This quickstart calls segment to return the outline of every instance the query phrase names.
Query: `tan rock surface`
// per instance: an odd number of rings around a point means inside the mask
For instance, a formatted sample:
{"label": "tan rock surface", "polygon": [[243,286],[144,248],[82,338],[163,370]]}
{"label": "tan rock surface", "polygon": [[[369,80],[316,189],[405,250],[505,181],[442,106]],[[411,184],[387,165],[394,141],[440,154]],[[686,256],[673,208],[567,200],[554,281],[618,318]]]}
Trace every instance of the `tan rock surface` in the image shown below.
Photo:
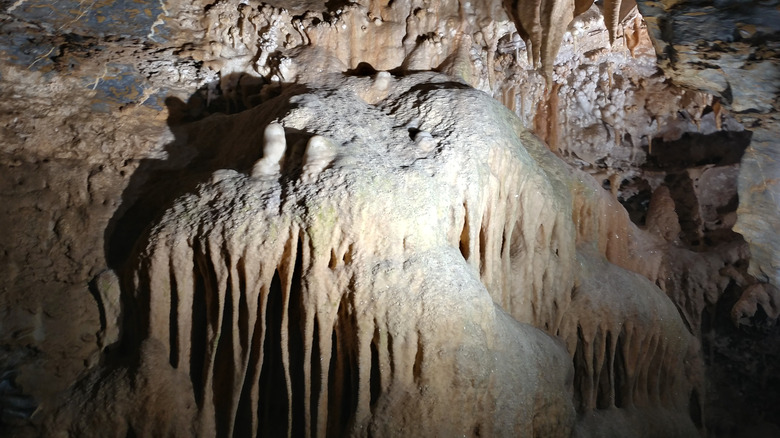
{"label": "tan rock surface", "polygon": [[[716,54],[733,92],[729,97],[720,74],[667,70],[680,84],[708,84],[717,97],[679,88],[659,72],[648,34],[656,36],[660,12],[645,23],[628,2],[537,2],[519,17],[519,7],[492,2],[244,2],[158,2],[140,11],[123,3],[62,0],[57,7],[30,1],[3,5],[0,46],[1,197],[0,272],[0,425],[20,436],[38,436],[42,427],[87,435],[166,432],[166,413],[180,411],[183,424],[199,412],[198,430],[244,433],[262,418],[308,418],[293,429],[395,435],[417,430],[473,434],[552,434],[557,416],[570,414],[564,349],[527,323],[570,340],[576,323],[587,327],[595,361],[614,355],[601,370],[574,361],[577,401],[594,397],[582,381],[609,382],[572,427],[580,435],[610,436],[630,428],[651,435],[686,433],[709,422],[714,435],[732,436],[745,418],[770,431],[772,374],[774,296],[771,287],[777,236],[772,179],[772,95],[745,78],[772,78],[773,49],[765,27],[736,22],[739,39],[687,51],[677,44],[677,67],[697,64],[690,53]],[[625,308],[640,307],[636,320],[671,352],[685,350],[663,337],[682,328],[703,340],[710,385],[705,396],[698,362],[681,365],[660,354],[667,397],[636,408],[597,402],[627,389],[617,376],[623,371],[618,357],[632,342],[613,342]],[[252,317],[280,329],[259,346],[250,346],[249,313],[234,312],[248,280],[266,286],[270,311]],[[342,312],[293,305],[282,311],[283,278],[291,287],[300,276],[301,290],[346,294]],[[209,287],[223,313],[204,315],[203,288],[183,272],[190,268],[226,281]],[[273,245],[244,231],[270,224],[287,227],[287,239]],[[380,311],[410,289],[421,293],[398,302],[413,309],[400,316]],[[654,287],[623,269],[637,272],[665,291],[679,311],[674,318]],[[330,342],[332,381],[314,364]],[[412,69],[445,72],[454,78],[401,78]],[[468,85],[496,98],[521,118],[516,121]],[[453,410],[442,398],[474,414],[444,423]],[[196,295],[168,297],[170,279]],[[371,187],[385,195],[355,199],[356,187]],[[720,16],[716,6],[709,14],[683,17],[695,24]],[[609,273],[604,290],[591,287],[596,271]],[[277,394],[295,394],[279,400],[256,388],[260,379]],[[262,274],[242,264],[251,256],[265,267]],[[123,270],[132,252],[138,279]],[[351,204],[349,219],[327,219]],[[270,125],[273,120],[285,126],[284,142]],[[340,340],[318,332],[330,322]],[[234,332],[213,345],[197,340]],[[293,334],[283,355],[281,329]],[[485,140],[510,145],[480,151]],[[274,408],[251,415],[252,402]],[[454,289],[470,298],[462,303],[450,297]],[[683,357],[699,357],[693,340]],[[192,363],[216,367],[203,376]],[[140,341],[153,332],[163,345]],[[204,405],[208,390],[221,405]],[[533,129],[548,145],[539,143],[522,125]],[[406,374],[385,371],[395,362]],[[401,168],[403,177],[379,178]],[[101,406],[117,402],[116,409],[100,413]],[[647,315],[666,315],[662,325]]]}
{"label": "tan rock surface", "polygon": [[[200,432],[208,435],[300,433],[333,436],[365,434],[431,436],[473,435],[510,436],[567,435],[574,419],[569,388],[571,368],[563,347],[539,330],[518,323],[492,302],[491,295],[520,319],[553,327],[568,299],[566,276],[547,274],[552,261],[561,275],[570,272],[571,254],[556,231],[571,229],[565,193],[555,194],[546,170],[533,160],[519,142],[517,120],[490,97],[443,76],[424,74],[390,79],[389,96],[371,106],[360,98],[374,86],[371,78],[334,77],[304,94],[289,94],[232,118],[231,128],[195,141],[221,143],[258,157],[266,124],[274,119],[290,134],[280,176],[257,178],[231,170],[218,170],[193,193],[177,200],[151,232],[133,274],[139,336],[163,340],[175,369],[188,371],[196,389]],[[314,141],[330,145],[329,162],[312,170],[310,161],[323,155],[312,152]],[[438,147],[425,151],[409,136],[412,130],[428,131]],[[538,266],[540,271],[517,269],[523,265]],[[542,222],[554,225],[546,236]],[[418,128],[406,128],[414,118]]]}

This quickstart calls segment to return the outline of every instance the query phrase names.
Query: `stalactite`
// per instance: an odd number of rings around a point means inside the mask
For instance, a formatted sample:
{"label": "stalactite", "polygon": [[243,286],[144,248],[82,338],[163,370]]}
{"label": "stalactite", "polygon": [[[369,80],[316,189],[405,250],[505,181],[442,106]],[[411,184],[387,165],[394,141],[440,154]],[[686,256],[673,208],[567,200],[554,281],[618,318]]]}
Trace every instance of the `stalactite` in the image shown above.
{"label": "stalactite", "polygon": [[538,103],[538,107],[534,121],[534,132],[543,139],[552,152],[559,155],[559,134],[558,130],[560,125],[559,116],[559,106],[558,108],[559,98],[558,93],[560,89],[560,84],[554,83],[546,94],[546,98],[542,100]]}
{"label": "stalactite", "polygon": [[[504,1],[509,14],[513,17],[518,32],[526,43],[529,61],[535,68],[539,68],[547,79],[548,85],[552,85],[552,74],[553,66],[565,32],[574,18],[590,9],[594,0],[516,0],[512,2]],[[632,0],[604,0],[603,5],[604,20],[610,36],[610,43],[614,43],[617,38],[620,23],[637,4]]]}
{"label": "stalactite", "polygon": [[621,0],[614,0],[610,1],[605,1],[603,12],[605,24],[609,33],[610,43],[614,44],[617,37],[617,31],[619,23],[620,14]]}
{"label": "stalactite", "polygon": [[[702,392],[688,372],[686,362],[694,360],[691,348],[697,341],[687,330],[672,302],[650,282],[636,274],[610,264],[590,248],[581,248],[578,258],[580,268],[573,299],[560,330],[575,364],[575,394],[579,403],[578,410],[584,414],[596,411],[610,411],[617,415],[616,408],[644,409],[651,415],[659,409],[667,409],[673,412],[686,406],[693,391]],[[695,428],[691,422],[688,426],[692,432]]]}
{"label": "stalactite", "polygon": [[596,247],[610,262],[631,271],[639,273],[651,281],[656,282],[664,276],[667,261],[662,250],[659,250],[667,244],[658,235],[639,228],[631,221],[627,213],[610,192],[603,190],[593,178],[584,175],[573,186],[573,219],[577,227],[577,238],[578,245],[588,242],[595,243]]}
{"label": "stalactite", "polygon": [[626,30],[624,35],[625,39],[625,43],[630,52],[632,57],[636,56],[635,50],[639,45],[641,41],[642,37],[643,28],[642,27],[642,20],[640,15],[636,14],[630,26]]}

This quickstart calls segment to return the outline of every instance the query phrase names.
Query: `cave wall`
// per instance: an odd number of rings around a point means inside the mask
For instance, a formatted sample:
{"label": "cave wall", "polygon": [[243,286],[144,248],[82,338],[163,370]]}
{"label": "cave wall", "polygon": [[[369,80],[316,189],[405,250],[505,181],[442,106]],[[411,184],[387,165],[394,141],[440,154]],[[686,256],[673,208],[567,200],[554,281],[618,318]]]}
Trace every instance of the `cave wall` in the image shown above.
{"label": "cave wall", "polygon": [[[692,429],[705,430],[701,405],[722,396],[706,380],[700,360],[735,351],[710,340],[710,356],[698,352],[698,341],[666,346],[662,341],[671,335],[698,338],[727,334],[713,328],[719,314],[751,327],[776,318],[776,186],[772,176],[776,98],[773,20],[725,3],[691,14],[686,1],[670,7],[638,2],[645,19],[628,6],[540,2],[538,10],[498,2],[262,3],[221,1],[213,4],[109,2],[48,5],[40,2],[3,3],[0,119],[3,127],[4,207],[2,322],[3,426],[17,433],[66,430],[81,437],[122,423],[121,431],[229,431],[229,415],[204,408],[203,379],[179,364],[169,344],[174,308],[148,304],[162,288],[145,283],[181,277],[135,266],[141,260],[178,259],[142,246],[158,239],[147,227],[162,221],[219,168],[252,175],[251,164],[261,156],[265,125],[286,115],[278,98],[322,88],[330,72],[373,78],[378,85],[346,81],[330,88],[355,91],[371,104],[386,101],[399,74],[435,69],[500,101],[551,149],[532,153],[534,162],[546,164],[554,195],[521,208],[505,192],[520,181],[501,172],[475,185],[485,191],[451,242],[477,276],[471,288],[495,322],[486,332],[515,353],[468,353],[527,363],[517,339],[541,337],[523,321],[567,341],[567,350],[549,345],[534,366],[569,353],[574,371],[571,402],[581,417],[568,425],[579,435],[621,434],[618,425],[653,434],[647,419],[664,418],[683,436]],[[400,415],[410,425],[422,420],[392,402],[405,392],[381,391],[374,401],[371,387],[357,396],[355,418],[344,408],[345,423],[309,421],[307,429],[335,433],[371,429],[393,435],[381,418]],[[545,257],[504,255],[504,235],[483,234],[480,230],[500,230],[528,208],[572,216],[570,221],[557,217],[551,231],[526,218],[521,248],[542,247]],[[433,127],[453,125],[425,115],[409,119],[401,133],[426,149],[441,135]],[[126,406],[89,423],[72,420],[94,415],[111,400],[135,398],[177,400],[168,411],[148,412],[149,402]],[[630,307],[658,309],[671,326],[653,324],[627,329],[643,318],[620,320]],[[495,406],[479,408],[487,415],[534,404],[515,402],[493,382]],[[345,364],[374,353],[366,335],[346,349]],[[284,124],[295,140],[332,131],[307,125]],[[424,413],[426,397],[447,396],[444,381],[416,401]],[[645,367],[660,363],[676,378],[650,377]],[[593,271],[616,283],[604,290],[594,287]],[[236,356],[222,364],[247,362],[253,353],[234,348]],[[653,357],[635,368],[623,359],[643,354]],[[212,191],[236,179],[215,173]],[[459,271],[419,290],[443,288]],[[501,377],[521,388],[542,381]],[[529,134],[514,133],[531,152],[535,141]],[[223,214],[209,209],[199,216],[221,223]],[[218,237],[192,229],[184,234],[210,241]],[[450,368],[451,363],[429,359],[430,370]],[[175,411],[187,426],[173,428],[168,420]],[[633,389],[662,381],[670,390]],[[556,363],[561,376],[554,392],[561,390],[567,366]],[[623,289],[631,289],[636,298],[610,297]],[[443,271],[460,262],[457,257],[439,263]],[[755,341],[755,349],[771,347],[771,339]],[[713,432],[736,430],[725,420]],[[538,424],[525,433],[539,435],[546,425]],[[700,52],[707,62],[680,56]],[[602,324],[580,316],[596,312]],[[406,284],[415,278],[392,278],[391,283]],[[243,399],[240,389],[221,396]],[[635,403],[644,414],[625,414]],[[492,310],[485,297],[499,304],[503,310]],[[708,362],[712,374],[728,373]],[[383,415],[364,416],[378,405]],[[435,351],[438,339],[423,343]],[[688,413],[675,418],[669,408]],[[658,287],[672,300],[658,298]]]}
{"label": "cave wall", "polygon": [[711,4],[684,1],[667,4],[639,1],[639,10],[645,15],[651,17],[647,22],[659,57],[659,64],[674,82],[693,89],[703,90],[719,98],[752,133],[752,141],[743,158],[739,179],[740,208],[735,230],[744,236],[751,248],[750,274],[776,286],[778,282],[777,221],[770,220],[780,210],[777,185],[772,177],[778,173],[776,163],[778,88],[779,69],[777,54],[777,36],[780,29],[780,11],[775,7],[764,8],[757,2],[721,1]]}

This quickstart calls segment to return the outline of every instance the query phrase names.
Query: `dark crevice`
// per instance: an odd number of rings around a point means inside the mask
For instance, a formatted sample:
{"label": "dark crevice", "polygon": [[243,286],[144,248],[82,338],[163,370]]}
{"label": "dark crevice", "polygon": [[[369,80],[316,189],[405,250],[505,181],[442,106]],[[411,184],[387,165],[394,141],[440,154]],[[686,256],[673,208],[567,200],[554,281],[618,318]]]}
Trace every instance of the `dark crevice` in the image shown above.
{"label": "dark crevice", "polygon": [[596,407],[598,409],[608,409],[612,407],[613,403],[611,380],[610,378],[612,371],[610,366],[613,353],[611,350],[612,332],[607,331],[604,341],[604,346],[605,352],[601,368],[596,375],[597,382]]}
{"label": "dark crevice", "polygon": [[420,335],[418,332],[417,350],[413,367],[413,373],[414,381],[419,383],[422,375],[422,366],[424,359],[424,353],[423,344],[421,339],[419,339]]}
{"label": "dark crevice", "polygon": [[349,244],[347,251],[344,254],[342,258],[343,263],[346,265],[350,264],[352,261],[354,253],[354,244]]}
{"label": "dark crevice", "polygon": [[667,141],[657,138],[652,140],[652,148],[646,145],[647,161],[642,167],[646,170],[661,170],[672,171],[707,165],[725,166],[739,163],[752,138],[752,132],[747,130],[741,131],[727,131],[723,130],[708,134],[703,134],[695,132],[686,132],[679,139]]}
{"label": "dark crevice", "polygon": [[375,328],[374,337],[370,345],[371,357],[370,382],[369,381],[370,393],[370,405],[373,411],[381,393],[381,381],[378,346],[380,339],[379,329]]}
{"label": "dark crevice", "polygon": [[304,332],[306,316],[304,291],[302,287],[303,251],[303,240],[299,237],[297,244],[296,256],[290,285],[287,321],[289,362],[289,371],[291,383],[291,389],[292,411],[289,416],[291,426],[292,436],[297,437],[303,436],[305,432],[305,386],[306,382],[304,369],[306,365],[304,359]]}
{"label": "dark crevice", "polygon": [[333,331],[332,340],[332,353],[328,379],[328,413],[327,436],[345,436],[349,430],[353,414],[356,410],[358,401],[357,395],[359,371],[356,367],[357,361],[355,348],[356,344],[354,336],[357,330],[355,320],[354,309],[349,300],[349,294],[345,294],[342,298],[337,311],[337,321]]}
{"label": "dark crevice", "polygon": [[628,213],[631,221],[636,225],[643,226],[646,224],[647,213],[652,195],[652,188],[647,180],[638,176],[629,180],[624,180],[621,184],[618,194],[618,200]]}
{"label": "dark crevice", "polygon": [[470,239],[469,237],[470,233],[470,227],[468,213],[468,209],[466,205],[464,205],[465,214],[464,217],[464,225],[462,231],[460,235],[459,248],[462,255],[464,259],[468,261],[470,257],[470,249],[469,245]]}
{"label": "dark crevice", "polygon": [[702,237],[702,221],[699,212],[700,209],[693,182],[687,172],[667,174],[665,181],[665,185],[669,188],[670,194],[673,200],[681,229],[680,239],[690,247],[695,248],[700,246]]}
{"label": "dark crevice", "polygon": [[[343,400],[342,393],[344,390],[343,375],[341,372],[341,363],[338,331],[334,328],[331,337],[331,352],[330,361],[328,369],[328,401],[327,435],[332,436],[338,436],[337,432],[344,430],[343,424],[347,422],[341,418],[341,401]],[[339,314],[342,309],[339,308]]]}
{"label": "dark crevice", "polygon": [[573,359],[574,369],[574,400],[575,408],[580,412],[585,412],[587,400],[585,398],[585,394],[587,394],[587,385],[588,385],[585,356],[587,354],[584,350],[585,342],[582,327],[578,325],[577,330],[577,343]]}
{"label": "dark crevice", "polygon": [[176,284],[176,278],[173,258],[171,258],[169,262],[169,277],[170,299],[169,324],[169,335],[170,355],[169,360],[172,367],[177,368],[179,361],[179,341],[178,324],[179,320],[178,313],[178,292]]}
{"label": "dark crevice", "polygon": [[483,274],[486,270],[490,268],[486,263],[487,255],[487,236],[485,227],[484,222],[479,231],[479,249],[480,273]]}
{"label": "dark crevice", "polygon": [[694,388],[691,392],[689,400],[689,414],[695,425],[698,429],[702,429],[704,424],[703,423],[701,401],[697,390]]}
{"label": "dark crevice", "polygon": [[309,407],[311,415],[311,438],[316,437],[317,433],[317,427],[319,415],[319,400],[323,389],[322,384],[323,371],[322,368],[322,355],[321,346],[319,341],[320,337],[320,326],[318,318],[315,317],[313,323],[313,329],[311,359],[311,398],[309,401]]}
{"label": "dark crevice", "polygon": [[263,362],[259,380],[261,391],[259,402],[259,428],[261,436],[286,436],[289,416],[288,409],[288,398],[285,373],[282,361],[282,344],[281,335],[283,304],[283,292],[279,272],[275,271],[269,290],[266,312],[264,316],[266,328],[265,342],[263,346]]}
{"label": "dark crevice", "polygon": [[516,259],[522,255],[525,250],[525,240],[522,235],[520,223],[516,223],[511,231],[510,242],[509,254],[511,259]]}
{"label": "dark crevice", "polygon": [[[207,325],[208,327],[206,304],[207,284],[199,263],[197,263],[193,274],[194,278],[194,290],[192,312],[192,320],[190,338],[191,351],[190,368],[190,376],[193,386],[196,402],[199,408],[203,408],[204,398],[204,364],[206,353]],[[201,253],[201,244],[196,240],[193,251],[199,261],[202,258]]]}
{"label": "dark crevice", "polygon": [[622,408],[626,407],[628,403],[626,391],[628,390],[628,380],[625,354],[624,350],[625,348],[626,336],[625,329],[623,329],[618,336],[614,354],[614,362],[613,366],[614,380],[614,403],[617,408]]}

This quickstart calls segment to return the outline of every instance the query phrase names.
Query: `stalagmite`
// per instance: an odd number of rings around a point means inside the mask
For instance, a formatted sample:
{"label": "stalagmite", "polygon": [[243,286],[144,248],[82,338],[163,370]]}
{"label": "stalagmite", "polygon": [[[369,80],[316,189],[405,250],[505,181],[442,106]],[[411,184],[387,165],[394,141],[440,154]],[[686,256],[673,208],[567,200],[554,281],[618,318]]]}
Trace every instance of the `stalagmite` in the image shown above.
{"label": "stalagmite", "polygon": [[414,139],[421,151],[426,152],[431,152],[435,148],[436,144],[435,140],[430,133],[424,131],[420,131],[415,135]]}
{"label": "stalagmite", "polygon": [[280,163],[284,155],[286,148],[286,141],[284,127],[277,123],[271,123],[266,128],[264,132],[263,142],[263,157],[252,167],[251,176],[257,178],[276,175],[280,173]]}
{"label": "stalagmite", "polygon": [[319,135],[315,135],[308,141],[305,153],[303,159],[303,169],[302,180],[305,184],[310,182],[331,163],[335,155],[334,146],[326,137]]}
{"label": "stalagmite", "polygon": [[392,76],[389,72],[385,71],[381,71],[376,74],[374,81],[374,87],[379,91],[387,91],[391,83]]}
{"label": "stalagmite", "polygon": [[646,223],[649,231],[658,235],[670,242],[678,242],[681,230],[677,214],[675,210],[675,205],[667,186],[661,186],[653,192],[648,209]]}

